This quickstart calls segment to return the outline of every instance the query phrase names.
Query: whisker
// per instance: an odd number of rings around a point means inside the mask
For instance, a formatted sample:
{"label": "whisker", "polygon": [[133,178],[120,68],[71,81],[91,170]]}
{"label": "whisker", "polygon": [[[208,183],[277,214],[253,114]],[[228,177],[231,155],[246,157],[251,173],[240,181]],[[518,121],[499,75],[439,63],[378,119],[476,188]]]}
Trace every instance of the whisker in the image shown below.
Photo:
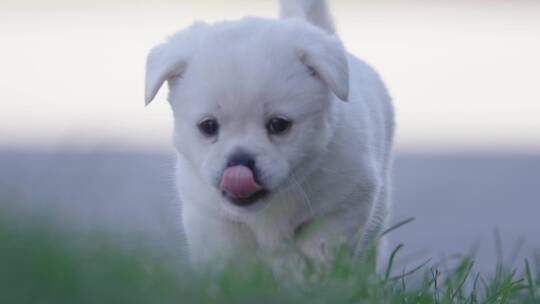
{"label": "whisker", "polygon": [[302,196],[301,199],[303,203],[307,206],[312,216],[315,214],[312,206],[311,201],[309,197],[302,186],[297,180],[294,175],[291,175],[291,181],[297,186],[299,191]]}

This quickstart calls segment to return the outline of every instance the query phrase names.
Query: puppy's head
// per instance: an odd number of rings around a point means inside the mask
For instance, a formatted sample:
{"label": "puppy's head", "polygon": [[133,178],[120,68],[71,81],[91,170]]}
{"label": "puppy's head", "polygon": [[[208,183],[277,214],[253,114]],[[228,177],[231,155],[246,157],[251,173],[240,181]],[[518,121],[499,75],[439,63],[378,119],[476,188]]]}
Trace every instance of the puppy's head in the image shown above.
{"label": "puppy's head", "polygon": [[312,169],[320,155],[324,152],[333,132],[332,102],[337,98],[346,101],[348,94],[348,72],[346,55],[340,41],[335,37],[299,20],[276,21],[251,18],[233,22],[225,22],[212,25],[197,23],[154,48],[148,56],[146,76],[146,103],[150,103],[165,80],[169,85],[169,98],[175,118],[174,143],[179,153],[191,163],[196,173],[210,187],[208,191],[217,191],[223,196],[225,204],[243,207],[264,201],[296,178],[300,178]]}

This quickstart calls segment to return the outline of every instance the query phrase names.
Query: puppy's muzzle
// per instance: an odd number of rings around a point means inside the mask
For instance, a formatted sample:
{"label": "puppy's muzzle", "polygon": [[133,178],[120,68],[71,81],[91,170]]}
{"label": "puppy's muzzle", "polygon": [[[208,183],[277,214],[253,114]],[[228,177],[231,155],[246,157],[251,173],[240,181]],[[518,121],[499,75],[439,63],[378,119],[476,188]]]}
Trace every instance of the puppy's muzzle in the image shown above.
{"label": "puppy's muzzle", "polygon": [[234,204],[240,206],[247,206],[252,204],[258,200],[266,192],[259,182],[258,183],[256,164],[254,159],[251,155],[243,153],[239,153],[232,156],[227,163],[227,166],[223,172],[223,173],[220,185],[220,189],[224,195]]}

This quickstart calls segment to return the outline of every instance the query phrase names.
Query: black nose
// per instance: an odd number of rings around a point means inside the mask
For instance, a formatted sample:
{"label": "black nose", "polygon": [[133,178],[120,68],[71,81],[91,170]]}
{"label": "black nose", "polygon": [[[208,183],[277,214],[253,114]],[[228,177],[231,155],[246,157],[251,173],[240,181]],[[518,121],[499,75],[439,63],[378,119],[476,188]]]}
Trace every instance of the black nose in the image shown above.
{"label": "black nose", "polygon": [[254,172],[255,170],[255,162],[254,157],[250,155],[245,153],[238,153],[233,155],[229,158],[229,159],[227,163],[227,167],[237,166],[240,165],[245,166],[249,168]]}

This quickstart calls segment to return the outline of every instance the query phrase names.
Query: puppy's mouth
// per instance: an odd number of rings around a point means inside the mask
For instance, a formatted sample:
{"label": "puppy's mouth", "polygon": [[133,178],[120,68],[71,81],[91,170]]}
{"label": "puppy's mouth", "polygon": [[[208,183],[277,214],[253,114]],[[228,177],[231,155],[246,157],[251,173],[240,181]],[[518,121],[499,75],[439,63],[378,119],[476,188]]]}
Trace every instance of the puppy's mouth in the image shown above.
{"label": "puppy's mouth", "polygon": [[265,197],[269,192],[257,181],[253,172],[249,167],[242,165],[228,167],[224,170],[219,188],[224,196],[232,203],[238,206],[245,207],[251,205]]}

